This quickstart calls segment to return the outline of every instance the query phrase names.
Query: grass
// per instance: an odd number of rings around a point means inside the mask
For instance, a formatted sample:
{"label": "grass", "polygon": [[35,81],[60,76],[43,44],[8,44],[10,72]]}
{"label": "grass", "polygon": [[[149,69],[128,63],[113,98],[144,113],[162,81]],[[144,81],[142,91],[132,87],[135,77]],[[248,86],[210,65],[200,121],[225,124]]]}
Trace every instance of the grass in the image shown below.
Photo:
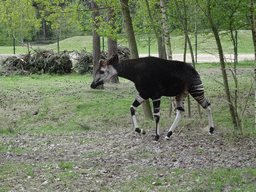
{"label": "grass", "polygon": [[[59,45],[61,51],[66,50],[72,51],[74,50],[79,51],[85,49],[90,52],[92,51],[92,36],[76,36],[74,37],[68,38],[64,40],[60,41]],[[207,34],[198,34],[198,54],[203,53],[217,54],[217,48],[212,32]],[[252,39],[250,30],[238,30],[238,54],[254,54]],[[175,54],[179,53],[183,53],[184,45],[184,36],[177,36],[175,37],[171,37],[172,49],[173,53]],[[224,53],[229,54],[233,54],[233,46],[227,33],[220,33],[222,45],[223,47]],[[138,50],[140,54],[148,54],[148,39],[138,37],[137,42]],[[13,46],[0,46],[0,54],[13,54]],[[152,55],[158,53],[157,46],[157,42],[152,39],[150,47]],[[21,46],[16,46],[16,53],[18,54],[23,53],[27,53],[28,51],[27,47]],[[57,53],[57,43],[48,45],[40,46],[40,49],[54,49]],[[128,46],[126,40],[120,39],[118,43]],[[195,36],[191,34],[191,41],[194,45],[195,40]],[[105,48],[106,49],[107,44],[107,40],[105,37]],[[37,46],[33,48],[38,48]]]}
{"label": "grass", "polygon": [[230,187],[234,191],[254,191],[256,169],[245,168],[239,169],[225,168],[211,169],[207,170],[203,169],[195,171],[186,171],[176,168],[174,170],[170,171],[164,168],[158,169],[155,167],[150,167],[146,169],[142,169],[138,167],[135,169],[139,169],[141,173],[138,175],[138,179],[130,181],[130,182],[125,184],[123,188],[119,186],[126,191],[165,191],[221,191]]}
{"label": "grass", "polygon": [[[92,80],[92,75],[87,75],[83,76],[77,75],[62,76],[54,75],[30,75],[29,77],[23,76],[18,76],[0,77],[1,88],[0,89],[0,107],[1,112],[0,119],[0,133],[17,134],[18,132],[39,133],[43,132],[49,134],[64,131],[74,131],[90,129],[108,130],[109,126],[117,128],[123,125],[130,126],[129,114],[129,108],[138,92],[128,80],[121,79],[121,85],[114,85],[108,84],[104,90],[92,90],[89,86]],[[202,77],[205,87],[206,97],[210,99],[214,110],[213,117],[220,125],[228,128],[232,127],[227,106],[224,97],[224,89],[222,85],[222,77],[220,71],[207,68],[201,68],[207,66],[214,67],[216,64],[200,64],[197,68]],[[244,111],[243,104],[249,95],[249,102],[244,114],[244,125],[248,132],[253,131],[254,122],[253,121],[252,104],[254,101],[252,90],[248,91],[253,84],[251,72],[238,68],[239,95],[238,102],[238,106]],[[197,114],[194,100],[192,103],[192,116],[190,124],[196,125],[199,120]],[[161,105],[162,112],[168,116],[168,109],[169,103],[168,98],[163,98]],[[230,72],[228,72],[229,77],[230,91],[234,94],[234,83]],[[253,67],[253,62],[246,61],[237,65],[240,67],[248,66]],[[160,122],[165,126],[169,125],[169,120],[164,116]],[[151,122],[146,121],[140,126],[151,126]],[[137,113],[142,114],[142,108]],[[208,121],[203,121],[204,125]],[[91,119],[97,119],[96,122]]]}
{"label": "grass", "polygon": [[[129,113],[129,108],[137,93],[132,84],[125,79],[121,79],[121,85],[114,85],[108,84],[104,90],[92,90],[89,86],[92,80],[92,75],[81,76],[79,75],[59,76],[41,75],[32,75],[28,77],[20,76],[1,77],[0,100],[1,111],[0,120],[0,133],[16,134],[20,132],[37,133],[45,133],[50,134],[65,131],[82,131],[86,129],[108,130],[108,127],[117,128],[123,125],[130,126]],[[213,71],[209,72],[209,69],[198,67],[198,71],[201,73],[205,88],[206,95],[212,103],[214,116],[213,117],[219,126],[228,128],[232,127],[228,111],[224,97],[224,90],[221,84],[222,80],[220,71]],[[240,93],[238,105],[243,108],[243,103],[249,94],[249,103],[245,111],[244,124],[248,132],[253,131],[254,119],[251,106],[254,100],[253,94],[248,92],[252,84],[252,77],[248,71],[243,71],[238,75],[239,81],[239,89]],[[168,98],[163,98],[161,106],[162,111],[166,115],[161,119],[162,126],[169,126],[168,113],[168,107],[169,103]],[[196,114],[195,102],[192,102],[192,118],[189,119],[191,126],[196,125],[199,120]],[[230,80],[230,88],[232,93],[234,93],[234,82]],[[146,121],[140,126],[151,126],[151,122]],[[205,118],[202,124],[208,124]],[[142,108],[137,113],[142,114]],[[186,123],[186,119],[180,123]],[[93,119],[97,119],[96,123]],[[201,112],[204,116],[204,111]]]}
{"label": "grass", "polygon": [[[89,170],[85,168],[76,169],[75,167],[84,165],[76,163],[67,162],[59,165],[54,165],[47,163],[42,163],[37,165],[25,164],[15,164],[9,163],[4,166],[0,165],[0,180],[4,180],[8,185],[4,188],[0,188],[1,191],[8,191],[7,189],[21,188],[27,186],[33,187],[38,190],[47,190],[47,186],[52,186],[52,182],[56,183],[59,189],[82,190],[85,186],[88,191],[91,185],[84,186],[83,183],[77,182],[79,178],[84,177],[86,184],[86,180],[97,183],[99,191],[177,191],[211,191],[216,192],[225,190],[240,191],[247,191],[251,192],[255,191],[255,184],[256,170],[251,168],[236,168],[238,169],[231,168],[203,169],[185,171],[178,168],[171,170],[163,167],[159,168],[153,166],[139,167],[130,167],[131,172],[138,174],[135,179],[126,182],[115,183],[111,180],[108,182],[113,182],[111,188],[106,185],[105,181],[99,179],[96,168]],[[40,186],[33,178],[42,173],[42,177],[40,181]],[[48,171],[52,169],[56,171]],[[91,177],[85,176],[87,175],[91,175]],[[43,183],[47,181],[46,185]],[[57,166],[61,167],[56,169]]]}
{"label": "grass", "polygon": [[[48,191],[52,190],[67,191],[85,190],[108,191],[222,191],[226,190],[239,191],[255,191],[255,169],[249,167],[237,168],[218,167],[214,169],[202,169],[186,170],[151,164],[142,166],[134,164],[130,166],[100,163],[101,161],[122,158],[152,159],[156,154],[146,148],[137,154],[129,148],[136,148],[136,137],[133,144],[125,147],[121,151],[115,150],[118,142],[111,139],[111,135],[127,130],[132,130],[129,107],[138,93],[132,83],[127,80],[120,78],[120,84],[106,84],[104,90],[92,90],[89,86],[92,80],[92,75],[72,75],[64,76],[52,75],[40,75],[0,77],[0,155],[12,155],[9,157],[20,157],[21,161],[0,161],[0,191],[20,191],[28,189],[32,190]],[[231,132],[232,126],[227,105],[224,100],[224,89],[221,85],[222,79],[219,69],[213,64],[200,64],[197,68],[201,75],[205,88],[206,95],[212,104],[213,116],[216,127],[219,131]],[[239,96],[239,106],[243,106],[245,97],[249,94],[249,102],[244,114],[244,128],[246,133],[256,137],[254,126],[254,92],[248,90],[252,82],[253,64],[249,62],[238,64]],[[205,113],[202,109],[202,120],[196,112],[196,103],[192,101],[192,118],[188,117],[187,112],[178,126],[193,130],[200,129],[207,126],[207,118]],[[169,99],[164,97],[161,102],[161,131],[169,127],[175,116],[168,119]],[[153,132],[154,121],[144,121],[143,111],[140,106],[136,112],[140,127]],[[198,148],[195,153],[199,155],[207,153],[204,149]],[[233,84],[230,73],[228,72],[232,92],[234,92]],[[214,138],[207,138],[210,143],[217,142]],[[180,151],[169,156],[179,157]],[[250,66],[250,70],[243,70],[244,66]],[[92,145],[97,147],[93,150],[87,147]],[[232,136],[231,134],[229,142],[234,142]],[[30,164],[30,159],[38,159]],[[106,134],[110,137],[100,137]],[[107,151],[102,147],[107,145]],[[72,147],[72,154],[68,151]],[[157,150],[159,145],[154,145]],[[120,134],[120,140],[124,137]]]}
{"label": "grass", "polygon": [[[237,68],[254,68],[255,63],[253,61],[249,60],[245,60],[243,61],[239,61],[236,65]],[[210,68],[219,68],[220,66],[220,64],[218,63],[197,63],[196,65],[196,69],[197,67]],[[226,68],[230,69],[229,68],[233,70],[234,68],[234,63],[232,63],[228,62],[227,64],[226,62]]]}

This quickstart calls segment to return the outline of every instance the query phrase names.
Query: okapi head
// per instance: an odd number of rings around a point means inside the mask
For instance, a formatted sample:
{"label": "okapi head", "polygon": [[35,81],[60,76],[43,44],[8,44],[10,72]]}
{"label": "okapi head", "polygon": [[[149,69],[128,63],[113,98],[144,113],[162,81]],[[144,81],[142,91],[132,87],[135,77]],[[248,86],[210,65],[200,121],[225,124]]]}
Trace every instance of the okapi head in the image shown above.
{"label": "okapi head", "polygon": [[115,68],[112,66],[117,63],[118,63],[118,55],[116,54],[109,59],[104,62],[101,59],[99,62],[99,67],[95,74],[94,79],[91,85],[91,88],[95,89],[98,86],[103,84],[109,80],[115,75],[117,74],[117,72]]}

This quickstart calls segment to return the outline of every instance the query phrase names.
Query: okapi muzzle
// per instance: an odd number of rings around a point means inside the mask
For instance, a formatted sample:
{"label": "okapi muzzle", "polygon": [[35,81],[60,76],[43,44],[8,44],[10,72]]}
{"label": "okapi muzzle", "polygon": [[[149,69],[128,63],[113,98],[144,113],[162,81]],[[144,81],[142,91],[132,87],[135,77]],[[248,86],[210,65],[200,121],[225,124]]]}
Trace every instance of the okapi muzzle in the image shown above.
{"label": "okapi muzzle", "polygon": [[91,88],[94,89],[99,86],[103,84],[109,80],[112,79],[110,78],[117,74],[117,72],[113,66],[111,65],[102,64],[102,60],[100,60],[99,63],[100,63],[100,67],[99,68],[96,72],[96,73],[94,77],[94,79],[91,85]]}

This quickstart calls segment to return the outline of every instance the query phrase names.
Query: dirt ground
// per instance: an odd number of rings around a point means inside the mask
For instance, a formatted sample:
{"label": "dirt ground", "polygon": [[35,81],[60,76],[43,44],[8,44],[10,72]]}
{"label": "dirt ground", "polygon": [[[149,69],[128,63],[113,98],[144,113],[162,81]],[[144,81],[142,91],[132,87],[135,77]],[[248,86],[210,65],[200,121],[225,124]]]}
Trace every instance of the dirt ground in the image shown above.
{"label": "dirt ground", "polygon": [[[247,167],[256,169],[256,138],[248,136],[242,139],[235,138],[231,134],[218,131],[222,129],[217,127],[213,136],[208,136],[208,128],[192,130],[185,128],[177,127],[171,140],[164,139],[169,127],[162,127],[160,130],[160,142],[153,142],[155,131],[153,127],[149,130],[146,130],[146,135],[140,135],[133,131],[131,122],[128,128],[115,131],[104,131],[86,130],[79,132],[65,132],[53,134],[35,134],[19,133],[15,135],[1,135],[0,140],[0,166],[5,169],[0,171],[0,190],[13,191],[111,191],[114,186],[117,191],[126,191],[122,189],[123,184],[129,192],[129,182],[134,182],[144,175],[149,177],[147,171],[151,169],[149,173],[157,177],[164,178],[176,169],[187,171],[203,169],[215,169],[223,167],[228,168],[242,168]],[[178,187],[185,184],[181,178],[174,184]],[[248,69],[238,69],[239,74],[248,73]],[[168,180],[164,191],[170,191],[171,187]],[[213,72],[201,69],[200,73],[206,75]],[[150,180],[150,185],[156,185],[158,181]],[[249,178],[251,183],[256,183],[256,178]],[[225,191],[233,191],[229,184],[225,187],[229,189]],[[220,74],[218,69],[212,69]],[[143,191],[155,191],[146,189]],[[152,169],[160,171],[153,172]],[[209,191],[205,189],[201,191]]]}
{"label": "dirt ground", "polygon": [[[109,188],[118,182],[123,183],[133,180],[140,174],[140,170],[130,169],[131,166],[146,168],[152,166],[159,168],[167,168],[171,170],[177,168],[187,170],[191,170],[205,168],[216,168],[220,167],[239,168],[245,167],[256,168],[256,142],[255,138],[236,139],[232,143],[227,137],[226,133],[216,131],[213,137],[207,134],[207,128],[193,132],[188,130],[184,133],[179,134],[179,128],[175,133],[170,141],[164,139],[167,132],[167,128],[162,134],[159,142],[153,142],[154,131],[150,130],[146,135],[140,135],[127,129],[116,133],[108,131],[101,132],[95,131],[87,131],[79,133],[62,133],[54,135],[46,135],[42,134],[37,136],[26,134],[12,137],[8,136],[0,137],[0,143],[10,144],[8,148],[25,149],[25,152],[0,152],[0,165],[4,165],[9,163],[20,164],[29,164],[35,167],[33,171],[33,181],[36,186],[22,185],[15,185],[15,183],[27,183],[30,177],[23,173],[22,177],[16,177],[13,187],[14,191],[22,189],[26,191],[40,191],[46,183],[48,190],[61,190],[60,184],[61,180],[58,175],[64,170],[60,168],[60,162],[73,162],[75,165],[73,171],[80,175],[74,182],[78,187],[84,185],[88,186],[95,191],[101,190],[97,186],[98,181],[102,183]],[[47,175],[45,171],[47,165],[52,172],[52,176]],[[2,185],[6,182],[10,182],[10,178],[3,178]],[[87,172],[97,167],[97,171],[91,172]],[[91,182],[95,177],[97,178],[95,182]],[[256,177],[253,182],[256,182]]]}

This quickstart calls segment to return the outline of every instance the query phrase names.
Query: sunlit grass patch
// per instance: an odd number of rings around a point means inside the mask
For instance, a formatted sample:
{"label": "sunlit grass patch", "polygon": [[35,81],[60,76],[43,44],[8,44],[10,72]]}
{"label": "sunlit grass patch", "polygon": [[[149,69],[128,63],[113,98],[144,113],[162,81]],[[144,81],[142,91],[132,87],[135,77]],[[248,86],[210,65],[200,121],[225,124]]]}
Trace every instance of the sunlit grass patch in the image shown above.
{"label": "sunlit grass patch", "polygon": [[[129,109],[137,94],[137,92],[132,83],[127,80],[120,78],[121,83],[117,84],[106,84],[104,90],[93,90],[89,87],[92,80],[92,75],[81,76],[77,75],[62,76],[54,75],[33,75],[29,77],[21,76],[0,77],[1,86],[0,93],[1,98],[0,107],[0,126],[1,124],[0,132],[6,134],[16,134],[19,132],[27,132],[31,134],[43,132],[49,134],[53,134],[57,132],[70,131],[116,130],[126,128],[132,128]],[[218,129],[229,129],[232,125],[225,97],[224,88],[222,85],[222,78],[218,68],[211,69],[199,68],[199,69],[205,89],[205,96],[210,100],[212,107],[214,123]],[[253,92],[249,90],[252,82],[252,78],[249,70],[240,69],[238,72],[239,92],[238,105],[243,111],[243,119],[244,127],[247,132],[254,132],[253,128],[254,116],[252,112],[253,108],[254,97]],[[191,107],[192,117],[188,118],[187,100],[185,103],[185,112],[184,116],[181,120],[177,132],[181,129],[193,129],[207,126],[207,115],[201,107],[202,119],[200,119],[197,110],[197,104],[191,96]],[[161,114],[160,129],[165,128],[169,129],[175,116],[173,112],[171,118],[169,118],[169,98],[163,97],[161,101]],[[154,121],[145,121],[141,105],[136,111],[138,122],[140,127],[146,130],[154,130]],[[231,94],[235,92],[233,80],[229,79]],[[248,103],[246,108],[243,108],[244,100],[248,97]]]}

